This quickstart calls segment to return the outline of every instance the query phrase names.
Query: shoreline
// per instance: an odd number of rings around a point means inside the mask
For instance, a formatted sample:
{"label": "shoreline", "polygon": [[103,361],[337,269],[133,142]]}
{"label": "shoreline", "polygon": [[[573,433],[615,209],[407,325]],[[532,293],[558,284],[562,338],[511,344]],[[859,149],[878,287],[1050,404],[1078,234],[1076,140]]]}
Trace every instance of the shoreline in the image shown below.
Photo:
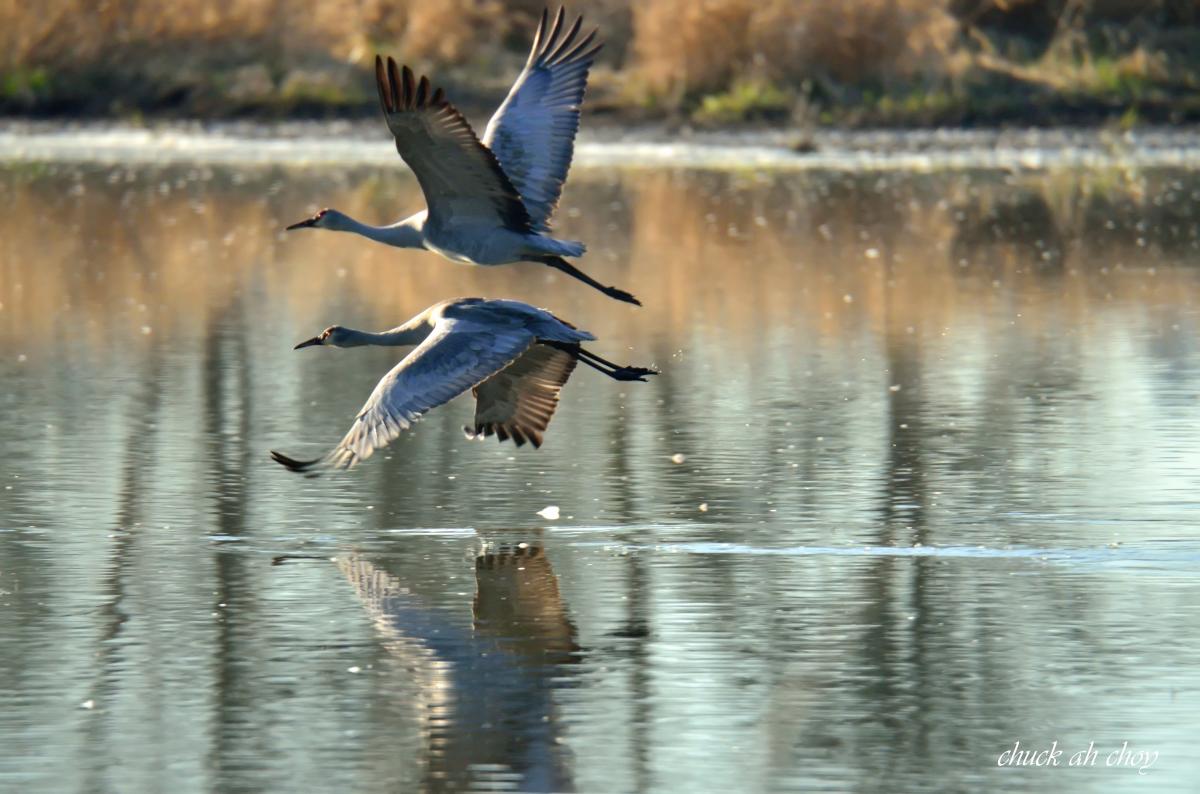
{"label": "shoreline", "polygon": [[[863,171],[882,170],[948,171],[961,170],[1040,170],[1056,168],[1200,167],[1200,128],[1178,127],[1141,128],[1124,132],[1107,129],[907,129],[845,130],[733,129],[700,131],[656,125],[627,127],[598,125],[580,132],[574,165],[578,169],[696,168],[720,170],[750,169]],[[62,124],[44,121],[0,120],[0,163],[59,162],[110,164],[201,164],[255,166],[359,166],[399,164],[394,147],[377,121],[207,122],[177,122],[140,126],[111,123]]]}

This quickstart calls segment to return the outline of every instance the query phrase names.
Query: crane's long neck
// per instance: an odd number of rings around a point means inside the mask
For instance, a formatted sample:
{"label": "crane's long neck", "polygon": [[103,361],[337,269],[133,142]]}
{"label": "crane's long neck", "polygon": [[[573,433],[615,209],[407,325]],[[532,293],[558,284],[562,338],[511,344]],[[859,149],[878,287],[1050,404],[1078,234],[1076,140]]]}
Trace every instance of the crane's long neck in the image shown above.
{"label": "crane's long neck", "polygon": [[424,248],[422,223],[411,218],[389,226],[374,226],[360,222],[348,216],[343,216],[336,228],[337,230],[351,232],[381,243],[401,248]]}
{"label": "crane's long neck", "polygon": [[418,345],[426,339],[433,329],[426,323],[423,318],[416,318],[392,330],[376,333],[347,329],[347,337],[343,346],[413,346]]}

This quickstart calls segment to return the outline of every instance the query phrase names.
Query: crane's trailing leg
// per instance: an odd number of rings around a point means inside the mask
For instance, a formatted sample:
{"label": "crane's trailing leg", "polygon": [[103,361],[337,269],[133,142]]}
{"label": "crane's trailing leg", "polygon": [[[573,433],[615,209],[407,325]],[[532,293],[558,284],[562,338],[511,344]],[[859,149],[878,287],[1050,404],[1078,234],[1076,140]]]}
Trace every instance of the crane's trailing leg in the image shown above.
{"label": "crane's trailing leg", "polygon": [[640,306],[641,302],[629,293],[614,287],[603,285],[560,257],[556,256],[548,256],[535,260],[580,280],[608,296],[618,300]]}
{"label": "crane's trailing leg", "polygon": [[579,360],[618,381],[637,381],[646,382],[645,376],[659,374],[657,370],[633,366],[619,366],[579,347],[576,355]]}
{"label": "crane's trailing leg", "polygon": [[584,349],[577,344],[543,341],[542,343],[569,353],[579,361],[618,381],[637,381],[646,382],[645,376],[659,374],[656,370],[640,367],[618,365]]}
{"label": "crane's trailing leg", "polygon": [[660,374],[655,370],[641,367],[627,366],[615,367],[610,369],[586,358],[578,357],[579,361],[618,381],[634,381],[647,382],[644,376]]}

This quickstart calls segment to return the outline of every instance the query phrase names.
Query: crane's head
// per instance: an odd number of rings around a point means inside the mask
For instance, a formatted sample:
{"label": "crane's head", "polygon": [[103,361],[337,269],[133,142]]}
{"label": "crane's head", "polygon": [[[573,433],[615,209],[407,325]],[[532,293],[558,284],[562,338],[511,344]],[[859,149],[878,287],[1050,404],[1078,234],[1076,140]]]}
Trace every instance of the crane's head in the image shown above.
{"label": "crane's head", "polygon": [[311,346],[318,345],[337,347],[347,347],[356,346],[354,334],[350,329],[335,325],[327,328],[320,335],[297,344],[293,349],[299,349]]}
{"label": "crane's head", "polygon": [[337,230],[343,230],[342,221],[346,216],[336,210],[326,208],[319,211],[310,218],[288,226],[285,230],[293,230],[303,228],[319,228]]}

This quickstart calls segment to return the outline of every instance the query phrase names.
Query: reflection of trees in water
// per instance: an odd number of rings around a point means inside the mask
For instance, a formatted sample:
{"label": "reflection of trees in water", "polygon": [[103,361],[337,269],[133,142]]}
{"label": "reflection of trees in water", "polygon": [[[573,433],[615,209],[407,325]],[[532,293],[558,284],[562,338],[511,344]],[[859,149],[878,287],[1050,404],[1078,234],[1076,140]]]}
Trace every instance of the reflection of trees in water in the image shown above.
{"label": "reflection of trees in water", "polygon": [[[136,372],[137,391],[129,403],[127,436],[123,448],[117,511],[113,521],[113,528],[117,536],[112,546],[111,557],[104,584],[105,600],[98,609],[101,630],[94,655],[95,678],[88,692],[88,700],[101,703],[114,702],[121,690],[120,669],[125,663],[118,640],[126,623],[137,610],[135,606],[127,602],[131,582],[141,551],[138,547],[141,525],[148,519],[146,497],[148,473],[153,469],[154,453],[158,425],[161,420],[163,358],[161,345],[152,344],[143,371]],[[92,758],[104,758],[114,751],[108,745],[108,725],[97,719],[88,725],[86,746]],[[98,790],[104,787],[101,766],[88,764],[89,787]],[[23,571],[37,570],[37,566],[25,566],[6,554],[7,564]],[[22,647],[10,637],[9,646]]]}
{"label": "reflection of trees in water", "polygon": [[[1115,255],[1126,259],[1126,263],[1131,266],[1160,264],[1153,259],[1158,255],[1170,256],[1172,264],[1193,264],[1198,245],[1196,214],[1197,198],[1200,194],[1200,184],[1192,174],[1183,179],[1164,177],[1155,181],[1146,190],[1128,191],[1114,190],[1094,191],[1083,204],[1081,214],[1080,244],[1088,259],[1110,259]],[[1179,263],[1180,258],[1192,261]]]}
{"label": "reflection of trees in water", "polygon": [[1196,218],[1196,196],[1200,194],[1200,181],[1194,175],[1168,171],[1139,177],[1103,172],[1083,174],[1056,174],[1039,182],[1020,180],[969,191],[969,196],[955,208],[955,264],[962,258],[1003,271],[1005,264],[1037,273],[1058,272],[1069,258],[1071,266],[1088,275],[1113,267],[1192,266],[1200,241]]}
{"label": "reflection of trees in water", "polygon": [[1061,273],[1066,253],[1066,242],[1058,227],[1056,218],[1044,196],[1037,192],[1017,189],[1014,193],[984,200],[975,196],[954,210],[956,229],[951,250],[951,264],[961,271],[982,267],[995,278],[1011,269],[1020,272],[1026,268],[1038,274]]}
{"label": "reflection of trees in water", "polygon": [[[647,309],[614,308],[531,267],[480,272],[326,233],[277,243],[278,226],[305,213],[312,196],[380,221],[405,204],[411,183],[261,171],[239,185],[221,173],[176,187],[186,172],[166,170],[110,183],[103,172],[72,197],[70,177],[8,177],[14,209],[0,217],[0,337],[50,349],[30,362],[100,354],[137,385],[97,457],[118,463],[118,527],[143,519],[147,489],[190,489],[198,520],[172,536],[186,548],[207,534],[275,541],[280,528],[338,527],[440,525],[434,506],[458,504],[457,523],[598,498],[607,536],[639,547],[672,537],[760,546],[1032,543],[1053,533],[1003,516],[987,524],[990,506],[1069,511],[1114,500],[1094,493],[1126,475],[1049,457],[1056,448],[1082,456],[1141,449],[1111,434],[1128,396],[1149,400],[1182,430],[1194,402],[1195,256],[1186,223],[1199,178],[1150,176],[1134,185],[1076,184],[1075,178],[802,174],[629,174],[618,179],[573,178],[560,228],[592,246],[584,263],[625,273]],[[678,744],[660,726],[700,710],[710,739],[759,707],[776,776],[797,775],[819,754],[892,781],[995,752],[999,733],[1031,716],[1061,713],[1051,694],[996,687],[1029,675],[1032,658],[1078,670],[1092,651],[1125,653],[1123,632],[1091,632],[1041,650],[1045,628],[1102,624],[1112,606],[1085,576],[1007,576],[1009,563],[918,559],[674,554],[666,563],[640,552],[610,557],[611,577],[579,578],[587,598],[615,604],[587,656],[613,662],[621,704],[573,691],[587,708],[622,710],[630,729],[618,752],[636,789],[654,786]],[[341,561],[376,624],[392,666],[343,689],[336,729],[359,721],[351,686],[380,687],[360,722],[383,728],[357,739],[398,777],[411,772],[402,727],[417,724],[426,789],[451,789],[484,775],[521,774],[524,788],[572,788],[560,687],[580,685],[576,633],[545,554],[498,551],[468,571],[459,559],[430,563],[440,540],[387,535],[388,557]],[[651,348],[664,373],[646,389],[573,382],[546,447],[535,454],[462,441],[460,416],[433,417],[362,470],[333,484],[287,479],[266,461],[267,437],[315,443],[344,431],[346,418],[330,404],[356,409],[392,353],[322,351],[291,359],[290,344],[332,322],[393,323],[439,297],[473,292],[529,297],[598,332],[604,349]],[[236,544],[214,546],[212,566],[180,574],[231,613],[191,638],[211,648],[211,741],[199,751],[222,787],[256,788],[267,759],[321,734],[281,739],[270,727],[296,689],[263,678],[313,666],[267,655],[292,640],[273,632],[265,597],[275,585]],[[145,624],[121,621],[133,605],[164,625],[173,602],[140,585],[140,565],[170,570],[156,538],[138,531],[115,538],[102,579],[106,636],[145,638]],[[61,367],[43,392],[34,375],[15,380],[18,406],[49,396],[67,417],[92,369]],[[129,648],[98,643],[96,701],[155,682],[127,676]],[[677,686],[668,673],[713,664],[729,678],[704,690]],[[0,539],[34,590],[49,592],[26,548]],[[96,713],[89,755],[110,750],[107,717]],[[40,613],[19,607],[13,620],[30,637]],[[26,456],[28,430],[4,424]],[[1078,543],[1091,543],[1110,530],[1085,527]],[[474,596],[453,575],[474,577]],[[449,618],[448,602],[473,615]],[[164,430],[196,423],[194,435]]]}
{"label": "reflection of trees in water", "polygon": [[[1200,180],[1176,173],[1106,183],[1098,176],[1010,177],[945,175],[913,177],[898,174],[633,172],[614,177],[583,170],[573,177],[558,218],[558,234],[587,241],[590,251],[580,264],[599,278],[629,284],[646,302],[646,311],[617,312],[537,266],[461,268],[422,253],[395,250],[332,233],[280,231],[283,224],[307,212],[315,198],[381,222],[419,200],[414,183],[401,172],[384,178],[373,170],[312,172],[277,168],[240,173],[208,168],[111,169],[89,166],[39,174],[9,170],[0,175],[10,200],[0,225],[5,254],[0,285],[0,334],[57,323],[66,305],[89,337],[111,327],[133,335],[145,323],[166,334],[203,327],[203,314],[256,284],[272,301],[286,303],[291,326],[310,334],[332,321],[391,325],[441,297],[474,293],[527,299],[566,314],[585,315],[601,337],[626,328],[643,332],[718,322],[741,343],[748,329],[803,320],[824,333],[846,333],[845,318],[865,315],[877,322],[884,312],[876,251],[891,246],[900,277],[922,286],[901,296],[914,313],[972,311],[983,297],[962,284],[960,258],[1001,269],[1007,263],[1037,273],[1051,272],[1066,261],[1090,274],[1123,260],[1126,267],[1158,263],[1160,282],[1181,277],[1165,267],[1183,260],[1195,246],[1194,199]],[[1132,286],[1114,282],[1105,291],[1128,292]]]}
{"label": "reflection of trees in water", "polygon": [[[215,310],[210,317],[199,364],[201,372],[200,419],[203,425],[205,490],[210,500],[214,534],[228,540],[241,539],[246,529],[247,498],[246,483],[251,465],[250,428],[254,421],[255,399],[251,384],[245,302],[238,295]],[[269,752],[269,746],[244,717],[245,704],[255,700],[256,681],[253,657],[247,659],[247,650],[253,647],[257,621],[255,571],[250,569],[250,560],[243,555],[223,552],[219,545],[214,553],[214,610],[234,610],[240,619],[218,621],[213,642],[215,689],[215,730],[208,760],[217,788],[234,790],[254,785],[252,777],[246,778],[244,759],[248,753]]]}
{"label": "reflection of trees in water", "polygon": [[[911,335],[918,364],[939,375],[926,389],[938,413],[971,411],[953,432],[966,443],[927,440],[937,460],[991,472],[986,456],[1043,421],[1054,422],[1050,405],[1081,393],[1080,355],[1103,330],[1102,313],[1150,299],[1177,317],[1197,291],[1190,260],[1190,207],[1200,179],[1176,173],[1103,182],[1101,176],[957,174],[912,177],[898,174],[649,172],[575,174],[560,211],[559,233],[589,241],[588,269],[621,274],[648,306],[621,312],[535,268],[462,269],[418,252],[401,252],[328,232],[280,234],[281,225],[307,211],[314,197],[378,221],[419,200],[414,183],[401,173],[385,177],[373,170],[313,172],[274,168],[247,172],[173,167],[133,171],[89,167],[53,173],[4,172],[13,210],[0,217],[5,256],[0,284],[0,338],[18,334],[36,346],[58,338],[51,329],[69,320],[83,345],[143,345],[142,324],[167,344],[221,329],[225,308],[238,300],[253,320],[228,331],[271,330],[270,364],[286,371],[288,385],[258,398],[319,407],[301,411],[305,424],[276,425],[273,442],[294,429],[301,444],[336,435],[391,354],[357,350],[288,360],[290,343],[333,322],[389,326],[438,298],[470,292],[526,298],[550,307],[600,335],[602,348],[634,345],[629,358],[655,360],[664,371],[652,386],[616,399],[614,391],[573,384],[537,464],[554,461],[555,445],[577,448],[579,460],[599,459],[598,511],[622,522],[668,503],[701,522],[723,519],[695,511],[700,502],[753,515],[784,501],[810,515],[837,500],[836,490],[810,487],[862,467],[854,460],[873,448],[866,438],[895,397],[886,394],[896,339]],[[419,506],[461,502],[463,479],[448,479],[480,456],[459,435],[460,416],[433,417],[360,476],[382,516],[404,516]],[[1003,362],[976,369],[989,394],[1029,399],[1029,411],[997,399],[984,411],[943,392],[944,375],[928,357],[946,332],[965,360]],[[1163,341],[1147,343],[1169,368],[1188,351],[1164,331]],[[530,487],[530,475],[498,469],[496,487],[509,495]],[[579,491],[564,468],[546,465],[547,482]],[[1152,280],[1132,273],[1137,263],[1159,267]],[[676,452],[689,461],[679,467],[664,463]],[[924,433],[948,432],[945,422],[933,422]]]}

